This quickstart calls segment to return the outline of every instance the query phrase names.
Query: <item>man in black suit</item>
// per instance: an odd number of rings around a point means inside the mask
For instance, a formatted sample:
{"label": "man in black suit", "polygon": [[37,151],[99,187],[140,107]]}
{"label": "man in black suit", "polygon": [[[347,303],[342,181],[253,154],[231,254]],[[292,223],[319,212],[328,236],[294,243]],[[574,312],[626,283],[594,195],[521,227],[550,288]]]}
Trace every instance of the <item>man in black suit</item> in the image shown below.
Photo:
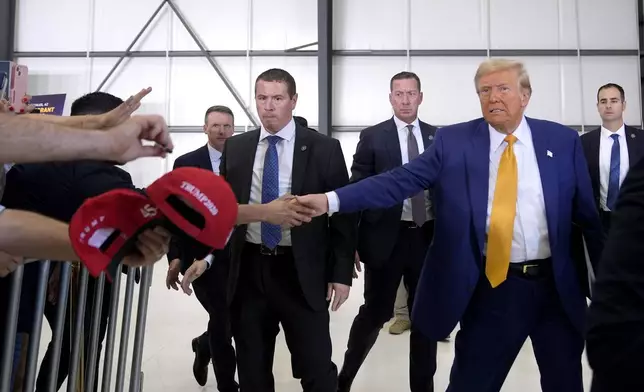
{"label": "man in black suit", "polygon": [[[380,329],[391,317],[401,277],[408,291],[407,308],[412,309],[416,288],[426,253],[433,236],[433,217],[429,196],[426,192],[415,196],[396,206],[382,210],[368,210],[361,213],[359,227],[358,255],[365,266],[364,304],[360,308],[351,328],[343,366],[339,375],[339,391],[349,391],[356,375],[377,339]],[[391,77],[389,98],[394,114],[392,118],[381,123],[363,130],[353,160],[351,181],[356,182],[368,177],[387,171],[406,163],[417,156],[430,146],[437,128],[418,120],[418,108],[423,98],[419,76],[411,72],[402,72]],[[410,387],[412,392],[433,391],[433,376],[436,369],[436,342],[430,341],[413,328],[412,324],[410,342]]]}
{"label": "man in black suit", "polygon": [[603,123],[600,127],[581,136],[582,144],[590,172],[594,195],[601,219],[604,233],[607,233],[610,226],[611,211],[614,209],[621,184],[628,173],[630,167],[644,155],[644,133],[640,130],[624,124],[623,115],[626,105],[624,89],[620,85],[609,83],[600,87],[597,94],[597,108]]}
{"label": "man in black suit", "polygon": [[[238,374],[242,392],[262,392],[275,390],[272,368],[276,336],[281,325],[304,391],[335,392],[337,387],[337,369],[331,358],[332,347],[329,329],[328,303],[336,311],[348,297],[351,283],[357,227],[354,214],[315,217],[310,223],[292,229],[264,223],[238,226],[230,240],[231,254],[231,271],[229,285],[232,325],[238,357]],[[297,102],[296,84],[292,76],[282,69],[270,69],[259,75],[255,85],[256,106],[262,124],[260,128],[232,137],[226,142],[221,164],[221,174],[231,185],[240,204],[262,204],[280,198],[330,189],[348,183],[348,175],[340,144],[336,140],[295,124],[292,114]]]}
{"label": "man in black suit", "polygon": [[616,208],[612,214],[610,230],[593,289],[593,296],[588,313],[586,343],[588,360],[593,372],[592,392],[644,391],[644,377],[642,377],[642,367],[644,363],[644,261],[644,224],[644,160],[640,159],[632,165],[622,185]]}
{"label": "man in black suit", "polygon": [[[192,348],[195,354],[193,373],[200,386],[206,385],[208,374],[208,365],[211,359],[217,381],[218,390],[222,392],[237,392],[239,388],[235,380],[236,358],[232,342],[226,297],[226,293],[229,264],[228,251],[224,250],[218,251],[202,260],[195,260],[194,251],[187,245],[176,241],[172,241],[168,257],[170,264],[167,276],[167,287],[178,291],[179,273],[184,275],[183,290],[188,290],[189,282],[193,282],[193,287],[197,298],[209,314],[208,329],[200,336],[192,340]],[[224,143],[234,132],[234,114],[227,106],[212,106],[206,112],[204,130],[208,137],[208,143],[203,146],[176,159],[173,168],[190,166],[209,170],[218,174]]]}
{"label": "man in black suit", "polygon": [[[99,161],[72,161],[64,162],[21,164],[13,166],[7,174],[7,187],[2,202],[10,208],[22,209],[39,213],[64,222],[69,222],[74,214],[86,199],[96,196],[115,189],[135,189],[130,176],[127,172],[115,166],[115,162]],[[81,97],[72,104],[71,112],[72,116],[85,115],[94,115],[108,112],[123,103],[121,99],[103,92],[94,92]],[[72,332],[70,311],[73,304],[69,302],[64,326],[62,347],[56,385],[58,390],[68,375]],[[90,346],[91,317],[93,310],[95,294],[98,280],[89,276],[84,324],[85,336],[83,346],[87,351]],[[111,284],[106,281],[104,287],[102,309],[100,317],[98,353],[99,358],[108,323],[111,293]],[[36,383],[36,391],[45,391],[48,383],[53,352],[53,342],[51,342],[43,359]],[[49,297],[45,307],[45,316],[53,329],[56,315],[56,300],[53,296],[58,292],[54,290]],[[91,390],[96,391],[98,386],[98,360],[95,366],[95,382]],[[50,285],[57,280],[57,268],[53,269]],[[89,358],[86,350],[84,357]],[[38,268],[32,271],[37,274]]]}

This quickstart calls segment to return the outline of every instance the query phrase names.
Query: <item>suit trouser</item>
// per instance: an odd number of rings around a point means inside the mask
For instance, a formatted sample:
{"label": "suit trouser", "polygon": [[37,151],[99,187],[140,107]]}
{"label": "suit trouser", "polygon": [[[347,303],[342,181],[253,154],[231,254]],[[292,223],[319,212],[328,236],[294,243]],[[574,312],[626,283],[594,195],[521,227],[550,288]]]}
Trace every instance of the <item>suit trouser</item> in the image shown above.
{"label": "suit trouser", "polygon": [[[361,366],[377,339],[382,325],[390,319],[400,281],[402,277],[408,290],[407,307],[412,310],[417,285],[428,247],[433,237],[433,221],[429,221],[421,229],[407,222],[401,222],[398,238],[390,259],[382,266],[374,267],[365,262],[365,285],[364,294],[365,302],[360,308],[351,328],[343,365],[339,375],[339,386],[341,391],[348,390]],[[415,329],[412,321],[410,340],[410,388],[412,392],[421,392],[433,391],[433,377],[436,370],[436,342],[431,341]]]}
{"label": "suit trouser", "polygon": [[401,281],[397,291],[394,307],[394,314],[397,319],[409,321],[410,319],[409,311],[407,303],[408,299],[407,287],[406,287],[404,279],[401,279]]}
{"label": "suit trouser", "polygon": [[500,390],[506,377],[526,339],[530,337],[541,376],[541,387],[544,392],[583,392],[581,359],[584,346],[583,335],[573,326],[563,308],[550,270],[544,277],[527,278],[509,274],[505,282],[493,289],[483,274],[461,321],[455,344],[455,357],[452,368],[447,392],[496,392]]}
{"label": "suit trouser", "polygon": [[232,344],[232,332],[230,326],[230,318],[226,294],[229,267],[228,260],[220,261],[214,260],[210,269],[205,271],[203,275],[193,282],[193,287],[197,298],[209,314],[208,330],[198,338],[198,349],[204,357],[211,358],[219,392],[238,391],[238,385],[235,380],[236,362],[235,350]]}
{"label": "suit trouser", "polygon": [[[292,253],[289,249],[282,254],[274,256],[260,255],[258,246],[247,244],[242,255],[240,272],[235,295],[232,305],[232,325],[238,356],[238,372],[241,392],[274,392],[273,361],[276,337],[281,323],[286,343],[293,358],[293,362],[298,364],[296,373],[301,379],[301,384],[304,392],[337,392],[337,368],[331,359],[332,347],[329,329],[329,309],[313,310],[304,297],[299,281]],[[320,287],[322,296],[326,287]]]}
{"label": "suit trouser", "polygon": [[[72,326],[71,308],[76,306],[76,300],[72,301],[71,294],[68,299],[63,330],[60,359],[56,384],[56,390],[60,389],[69,372],[69,365],[72,347],[71,338],[74,332]],[[112,285],[106,281],[104,287],[99,325],[97,352],[97,359],[94,371],[95,377],[93,391],[98,391],[99,373],[99,365],[102,348],[102,343],[106,335],[110,309],[111,293]],[[84,316],[84,338],[83,347],[85,351],[84,358],[89,359],[89,354],[94,297],[97,287],[98,280],[89,276],[88,281],[86,306]],[[51,364],[53,360],[53,338],[43,358],[36,382],[36,392],[47,390],[48,382],[50,375]],[[52,330],[56,322],[57,306],[46,300],[44,314]]]}

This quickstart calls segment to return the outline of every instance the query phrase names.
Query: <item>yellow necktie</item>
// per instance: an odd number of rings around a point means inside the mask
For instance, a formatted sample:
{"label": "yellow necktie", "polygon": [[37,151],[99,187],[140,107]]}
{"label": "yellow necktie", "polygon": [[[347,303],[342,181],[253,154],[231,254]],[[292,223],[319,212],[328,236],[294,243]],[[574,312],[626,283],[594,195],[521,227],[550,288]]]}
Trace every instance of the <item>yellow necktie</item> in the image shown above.
{"label": "yellow necktie", "polygon": [[508,144],[501,157],[499,164],[488,233],[487,246],[486,275],[492,287],[497,287],[506,279],[510,261],[514,222],[516,213],[518,174],[516,158],[513,150],[513,146],[517,139],[514,135],[507,135],[504,140]]}

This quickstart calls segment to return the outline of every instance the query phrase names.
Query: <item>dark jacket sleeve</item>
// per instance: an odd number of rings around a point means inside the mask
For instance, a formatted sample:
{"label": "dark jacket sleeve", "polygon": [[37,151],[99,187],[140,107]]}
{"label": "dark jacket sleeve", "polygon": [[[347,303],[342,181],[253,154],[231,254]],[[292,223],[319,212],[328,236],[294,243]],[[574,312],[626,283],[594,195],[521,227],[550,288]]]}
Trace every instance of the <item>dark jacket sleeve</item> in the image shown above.
{"label": "dark jacket sleeve", "polygon": [[[333,262],[332,283],[339,283],[351,286],[353,275],[354,257],[356,249],[357,239],[357,213],[335,213],[329,219],[329,224]],[[333,149],[330,157],[326,188],[333,190],[348,184],[349,179],[345,161],[339,141],[333,139]]]}
{"label": "dark jacket sleeve", "polygon": [[594,372],[593,391],[644,391],[644,378],[640,372],[644,363],[644,239],[644,160],[640,160],[630,170],[621,188],[616,208],[611,217],[611,227],[598,270],[588,317],[587,346],[588,360]]}

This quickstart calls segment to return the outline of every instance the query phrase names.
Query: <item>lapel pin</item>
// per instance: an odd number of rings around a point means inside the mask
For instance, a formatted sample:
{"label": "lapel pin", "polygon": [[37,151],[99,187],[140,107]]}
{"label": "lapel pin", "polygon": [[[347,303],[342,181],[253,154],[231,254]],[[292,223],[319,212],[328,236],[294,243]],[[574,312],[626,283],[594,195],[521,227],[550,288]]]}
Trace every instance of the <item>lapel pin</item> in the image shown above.
{"label": "lapel pin", "polygon": [[636,139],[636,135],[633,133],[629,135],[631,136],[630,137],[634,139],[635,137]]}
{"label": "lapel pin", "polygon": [[428,138],[429,140],[433,140],[434,138],[434,136],[433,135],[429,135]]}
{"label": "lapel pin", "polygon": [[301,149],[301,151],[306,151],[307,147],[308,146],[302,146]]}
{"label": "lapel pin", "polygon": [[547,150],[547,156],[551,158],[553,157],[553,153],[549,150]]}

